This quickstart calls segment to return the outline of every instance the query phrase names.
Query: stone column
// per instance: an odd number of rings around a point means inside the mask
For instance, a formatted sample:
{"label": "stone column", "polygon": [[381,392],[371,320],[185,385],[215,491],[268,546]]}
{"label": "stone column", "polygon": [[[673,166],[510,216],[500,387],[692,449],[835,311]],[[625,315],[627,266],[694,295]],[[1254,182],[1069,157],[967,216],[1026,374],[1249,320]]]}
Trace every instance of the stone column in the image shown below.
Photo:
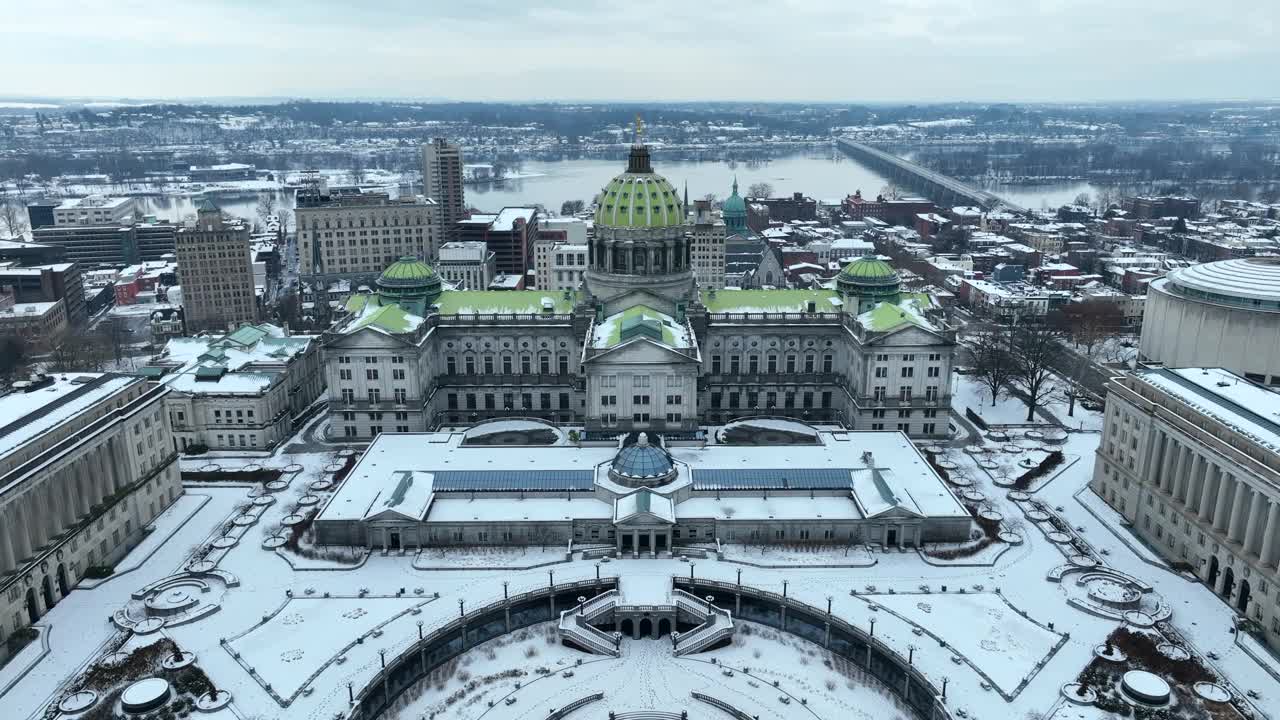
{"label": "stone column", "polygon": [[1257,553],[1256,547],[1261,540],[1260,535],[1262,531],[1263,515],[1268,501],[1263,494],[1255,491],[1252,495],[1243,542],[1243,550],[1247,553]]}
{"label": "stone column", "polygon": [[651,529],[648,534],[650,543],[650,552],[655,558],[657,554],[655,541],[656,537],[655,531]]}
{"label": "stone column", "polygon": [[1163,435],[1159,430],[1153,429],[1146,447],[1145,461],[1142,467],[1142,479],[1149,483],[1153,480],[1157,473],[1158,465],[1162,450]]}
{"label": "stone column", "polygon": [[1234,542],[1240,542],[1243,538],[1247,512],[1247,501],[1252,491],[1242,481],[1238,481],[1228,529],[1228,540]]}
{"label": "stone column", "polygon": [[1172,438],[1166,435],[1165,438],[1165,449],[1160,469],[1160,474],[1158,480],[1158,485],[1160,489],[1167,492],[1171,481],[1171,471],[1177,448],[1177,444],[1173,442]]}
{"label": "stone column", "polygon": [[1265,528],[1263,532],[1262,547],[1260,553],[1260,559],[1263,565],[1275,566],[1277,550],[1276,534],[1280,526],[1280,502],[1270,501]]}
{"label": "stone column", "polygon": [[40,516],[35,498],[30,492],[21,498],[20,506],[16,513],[22,524],[24,541],[24,558],[33,555],[36,549],[41,545],[34,520]]}
{"label": "stone column", "polygon": [[1198,518],[1202,523],[1210,520],[1213,510],[1214,495],[1220,480],[1216,475],[1216,466],[1211,465],[1206,460],[1202,462],[1202,474],[1203,478]]}
{"label": "stone column", "polygon": [[13,542],[14,526],[10,518],[10,514],[7,510],[0,513],[0,574],[6,573],[11,570],[16,569],[17,563]]}
{"label": "stone column", "polygon": [[57,479],[59,491],[59,501],[62,507],[60,508],[63,519],[64,527],[69,527],[75,523],[78,515],[75,502],[75,487],[77,475],[77,469],[70,467],[65,467]]}
{"label": "stone column", "polygon": [[1236,490],[1236,484],[1231,477],[1221,468],[1215,466],[1218,476],[1218,488],[1216,505],[1212,521],[1215,531],[1223,532],[1227,529],[1229,517],[1228,505],[1229,501]]}
{"label": "stone column", "polygon": [[77,505],[81,517],[87,517],[90,513],[93,502],[92,493],[93,484],[90,477],[91,467],[86,464],[80,468],[77,477]]}
{"label": "stone column", "polygon": [[639,551],[639,530],[633,530],[632,533],[633,541],[632,548],[634,556],[638,558],[640,554]]}
{"label": "stone column", "polygon": [[1172,476],[1170,486],[1170,494],[1173,500],[1178,501],[1180,500],[1185,485],[1188,456],[1191,451],[1189,448],[1180,446],[1175,455],[1175,463],[1173,467]]}

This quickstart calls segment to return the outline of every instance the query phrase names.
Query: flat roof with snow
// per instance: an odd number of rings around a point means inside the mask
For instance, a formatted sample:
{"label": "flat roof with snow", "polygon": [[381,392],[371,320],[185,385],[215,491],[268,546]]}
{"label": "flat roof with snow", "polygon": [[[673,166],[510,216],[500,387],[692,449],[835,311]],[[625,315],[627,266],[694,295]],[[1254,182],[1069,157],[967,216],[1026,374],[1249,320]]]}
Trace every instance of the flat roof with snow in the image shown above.
{"label": "flat roof with snow", "polygon": [[[373,518],[384,499],[404,485],[404,478],[422,479],[418,487],[430,486],[431,500],[404,504],[426,514],[413,519],[428,522],[499,522],[506,520],[622,519],[643,511],[665,518],[730,518],[734,511],[739,518],[875,519],[884,515],[969,518],[968,512],[906,436],[896,431],[844,432],[816,431],[819,443],[759,446],[719,444],[668,447],[680,480],[648,491],[649,510],[640,507],[641,496],[608,480],[608,468],[620,450],[616,445],[472,446],[463,444],[464,432],[384,433],[376,438],[318,517],[318,521],[358,521]],[[671,488],[686,487],[691,478],[693,497],[676,500]],[[601,497],[600,492],[618,495],[616,507]],[[724,503],[710,496],[732,498]]]}

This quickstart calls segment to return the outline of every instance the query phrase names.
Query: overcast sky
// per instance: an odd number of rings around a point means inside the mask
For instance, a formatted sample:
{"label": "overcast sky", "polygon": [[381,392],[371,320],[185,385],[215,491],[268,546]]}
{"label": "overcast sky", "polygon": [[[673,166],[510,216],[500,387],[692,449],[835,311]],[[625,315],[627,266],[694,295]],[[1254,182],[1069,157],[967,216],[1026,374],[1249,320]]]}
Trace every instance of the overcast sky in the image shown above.
{"label": "overcast sky", "polygon": [[1263,98],[1280,96],[1280,13],[1275,0],[772,0],[645,0],[638,2],[591,0],[199,0],[0,0],[0,41],[8,72],[0,70],[0,95],[127,97],[280,96],[320,98],[442,98],[464,100],[774,100],[821,101],[1074,100]]}

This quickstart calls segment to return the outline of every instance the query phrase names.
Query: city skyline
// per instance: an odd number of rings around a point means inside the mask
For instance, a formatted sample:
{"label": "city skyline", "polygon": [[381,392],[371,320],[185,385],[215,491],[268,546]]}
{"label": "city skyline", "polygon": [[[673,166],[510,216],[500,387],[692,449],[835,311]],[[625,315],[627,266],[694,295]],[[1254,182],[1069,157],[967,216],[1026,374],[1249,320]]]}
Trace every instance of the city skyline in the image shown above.
{"label": "city skyline", "polygon": [[[551,2],[530,8],[496,0],[429,10],[398,2],[326,11],[327,2],[302,4],[288,1],[264,7],[236,0],[219,3],[218,10],[139,0],[109,7],[68,1],[10,18],[4,36],[14,57],[40,58],[42,72],[9,76],[0,90],[7,97],[180,98],[205,97],[309,97],[343,99],[447,99],[465,101],[637,101],[733,100],[906,102],[987,101],[1092,102],[1266,97],[1267,69],[1280,63],[1274,21],[1260,4],[1231,0],[1207,15],[1189,3],[1105,5],[1091,0],[1027,7],[1019,3],[988,3],[979,11],[961,1],[899,0],[859,7],[819,1],[758,10],[719,0],[691,5],[660,0],[640,6]],[[349,48],[350,62],[331,63],[338,47]],[[616,52],[621,37],[636,51]],[[502,38],[490,51],[482,37]]]}

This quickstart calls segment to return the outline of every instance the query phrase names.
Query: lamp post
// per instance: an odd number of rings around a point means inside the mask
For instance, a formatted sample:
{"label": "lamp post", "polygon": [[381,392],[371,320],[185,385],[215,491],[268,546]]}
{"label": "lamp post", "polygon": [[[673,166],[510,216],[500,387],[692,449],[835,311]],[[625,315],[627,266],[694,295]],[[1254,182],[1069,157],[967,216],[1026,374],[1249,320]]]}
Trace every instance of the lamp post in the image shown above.
{"label": "lamp post", "polygon": [[423,640],[423,621],[419,620],[416,624],[417,624],[417,628],[418,632],[419,640]]}
{"label": "lamp post", "polygon": [[549,588],[554,588],[554,573],[553,569],[548,571],[549,577]]}
{"label": "lamp post", "polygon": [[504,581],[502,582],[504,593],[504,601],[508,599],[508,581]]}
{"label": "lamp post", "polygon": [[579,603],[579,616],[582,616],[584,614],[585,604],[587,597],[579,595],[577,599]]}
{"label": "lamp post", "polygon": [[691,582],[694,578],[694,573],[695,563],[690,563],[690,575],[689,575]]}
{"label": "lamp post", "polygon": [[829,595],[826,597],[827,603],[827,613],[829,616],[831,615],[833,596]]}
{"label": "lamp post", "polygon": [[381,664],[382,669],[385,669],[386,665],[385,664],[385,649],[381,649],[377,652],[379,652]]}
{"label": "lamp post", "polygon": [[741,568],[737,568],[737,585],[741,587],[741,578],[742,570]]}
{"label": "lamp post", "polygon": [[460,618],[464,616],[464,599],[460,598],[458,600],[459,612]]}
{"label": "lamp post", "polygon": [[600,563],[596,562],[594,565],[595,569],[595,573],[597,582],[599,582],[600,578]]}
{"label": "lamp post", "polygon": [[788,580],[784,579],[782,581],[783,593],[783,597],[784,601],[787,597],[788,585]]}
{"label": "lamp post", "polygon": [[870,638],[874,638],[875,619],[874,617],[870,619]]}

